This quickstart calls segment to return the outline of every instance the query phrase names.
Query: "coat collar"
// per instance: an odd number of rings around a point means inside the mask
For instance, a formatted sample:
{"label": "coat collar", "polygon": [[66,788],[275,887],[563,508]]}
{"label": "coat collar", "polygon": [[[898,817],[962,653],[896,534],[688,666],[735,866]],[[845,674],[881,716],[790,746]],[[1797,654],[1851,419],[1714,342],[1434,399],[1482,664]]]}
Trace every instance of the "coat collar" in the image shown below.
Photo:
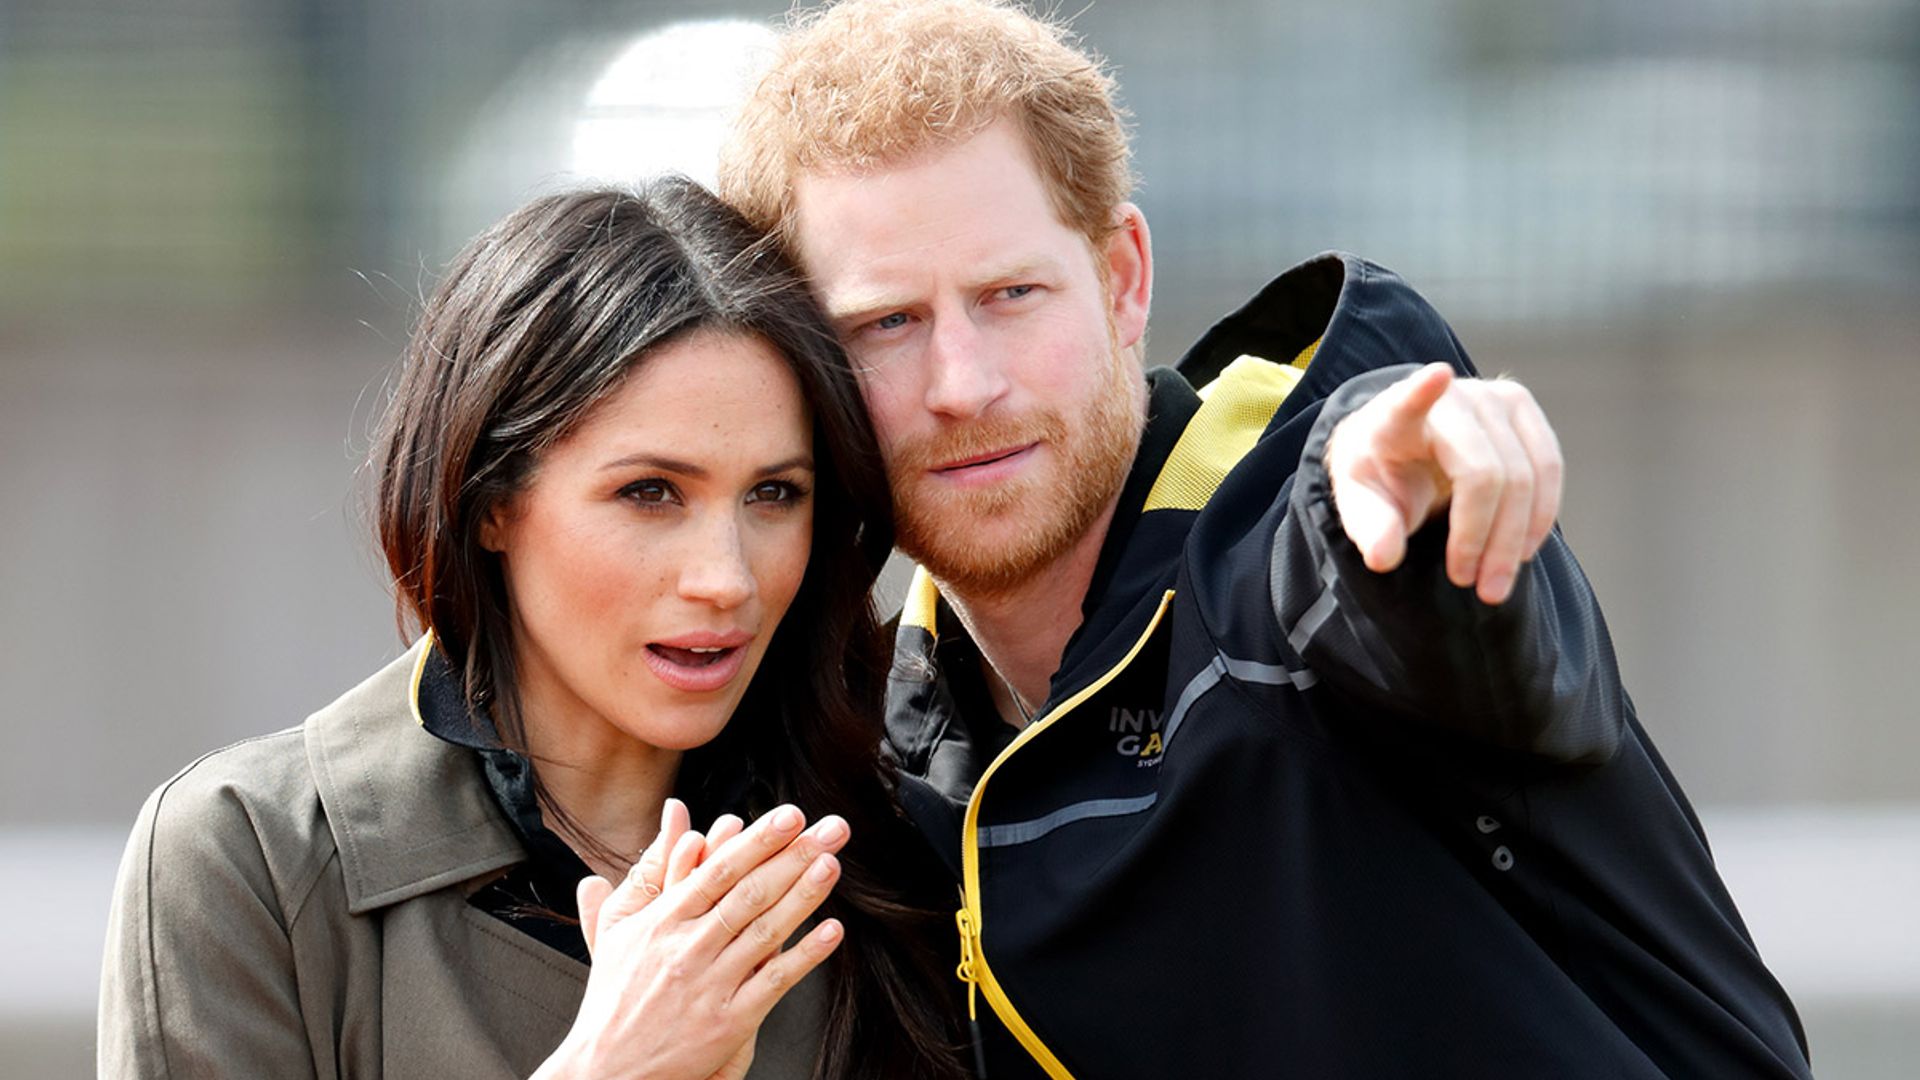
{"label": "coat collar", "polygon": [[525,859],[525,849],[501,814],[472,750],[443,740],[425,729],[415,701],[431,650],[425,637],[398,659],[306,721],[305,736],[310,765],[340,856],[351,913],[360,914],[485,874]]}

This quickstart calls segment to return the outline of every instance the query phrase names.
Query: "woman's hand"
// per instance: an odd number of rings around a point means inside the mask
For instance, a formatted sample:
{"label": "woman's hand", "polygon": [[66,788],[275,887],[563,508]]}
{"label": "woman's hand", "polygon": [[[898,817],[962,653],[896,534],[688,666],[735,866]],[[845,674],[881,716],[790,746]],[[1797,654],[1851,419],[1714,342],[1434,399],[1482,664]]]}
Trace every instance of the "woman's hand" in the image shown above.
{"label": "woman's hand", "polygon": [[689,829],[684,805],[669,799],[657,838],[617,887],[596,876],[582,880],[579,891],[582,928],[595,960],[573,1029],[535,1078],[575,1076],[739,1080],[751,1062],[758,1027],[777,1000],[837,947],[844,930],[837,920],[824,920],[789,949],[780,948],[829,893],[840,871],[833,853],[849,838],[845,821],[830,815],[803,833],[804,817],[795,807],[781,806],[743,830],[739,818],[722,817],[707,837]]}

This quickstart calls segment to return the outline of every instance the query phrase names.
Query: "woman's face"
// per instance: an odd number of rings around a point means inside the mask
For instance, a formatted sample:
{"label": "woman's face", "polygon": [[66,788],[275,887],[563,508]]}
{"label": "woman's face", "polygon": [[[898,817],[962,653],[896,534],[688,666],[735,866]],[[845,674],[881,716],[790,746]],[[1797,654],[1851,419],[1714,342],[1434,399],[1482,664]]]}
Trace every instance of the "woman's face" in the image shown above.
{"label": "woman's face", "polygon": [[810,550],[814,475],[809,417],[797,380],[780,354],[759,338],[701,330],[644,356],[622,385],[537,461],[530,483],[482,525],[482,544],[499,554],[510,604],[521,698],[529,735],[591,739],[596,725],[658,748],[683,751],[713,739],[730,717],[802,581]]}

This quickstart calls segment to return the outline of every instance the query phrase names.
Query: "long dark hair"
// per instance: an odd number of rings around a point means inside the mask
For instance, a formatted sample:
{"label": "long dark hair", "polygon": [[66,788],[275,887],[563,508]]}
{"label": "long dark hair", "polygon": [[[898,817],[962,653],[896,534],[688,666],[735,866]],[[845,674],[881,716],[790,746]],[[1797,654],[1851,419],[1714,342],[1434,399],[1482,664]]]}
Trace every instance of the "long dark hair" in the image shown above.
{"label": "long dark hair", "polygon": [[[914,896],[910,867],[925,851],[898,815],[877,757],[887,650],[868,592],[892,544],[890,505],[877,445],[846,357],[790,263],[740,216],[693,182],[670,177],[634,190],[590,189],[544,197],[516,210],[458,254],[417,321],[372,455],[378,540],[392,575],[403,632],[430,631],[462,679],[470,713],[489,716],[503,745],[525,750],[525,719],[518,699],[508,601],[498,559],[480,545],[480,523],[528,482],[544,449],[566,435],[653,350],[698,330],[761,337],[789,362],[811,413],[816,471],[812,553],[801,587],[722,737],[683,760],[681,786],[723,763],[753,778],[746,811],[761,812],[777,800],[848,818],[855,840],[843,856],[843,875],[825,910],[847,924],[847,940],[830,963],[834,987],[818,1076],[958,1076],[939,964],[932,955],[934,897]],[[580,829],[543,795],[542,808],[580,836]],[[889,858],[890,879],[875,873],[880,854]]]}

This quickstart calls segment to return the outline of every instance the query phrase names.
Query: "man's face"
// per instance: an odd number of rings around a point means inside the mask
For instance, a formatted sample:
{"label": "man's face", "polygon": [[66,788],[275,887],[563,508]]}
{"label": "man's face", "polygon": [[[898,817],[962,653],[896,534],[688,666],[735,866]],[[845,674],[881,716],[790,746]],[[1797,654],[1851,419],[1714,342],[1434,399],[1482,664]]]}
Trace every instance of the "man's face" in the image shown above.
{"label": "man's face", "polygon": [[888,466],[902,547],[951,588],[974,592],[1003,591],[1043,571],[1098,523],[1123,484],[1144,423],[1144,381],[1130,349],[1144,330],[1151,269],[1144,222],[1130,204],[1115,211],[1122,228],[1098,249],[1057,217],[1016,124],[1003,120],[966,141],[891,167],[856,173],[807,173],[798,178],[795,190],[799,255],[856,367]]}

